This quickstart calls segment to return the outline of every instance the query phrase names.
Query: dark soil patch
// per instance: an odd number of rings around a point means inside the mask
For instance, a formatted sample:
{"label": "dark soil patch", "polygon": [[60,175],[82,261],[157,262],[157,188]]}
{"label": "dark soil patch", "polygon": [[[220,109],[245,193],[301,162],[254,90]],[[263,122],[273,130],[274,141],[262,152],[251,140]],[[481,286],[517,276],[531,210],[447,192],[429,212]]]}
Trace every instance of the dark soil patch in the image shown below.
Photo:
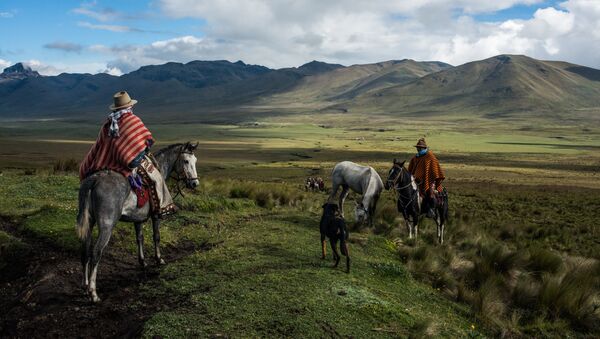
{"label": "dark soil patch", "polygon": [[[16,259],[5,270],[11,274],[0,273],[0,337],[18,338],[47,337],[140,337],[145,321],[155,313],[184,305],[186,297],[150,295],[148,288],[161,274],[160,268],[152,265],[153,260],[148,260],[150,266],[144,270],[139,267],[136,257],[110,243],[100,263],[97,282],[99,295],[102,300],[97,306],[91,303],[81,284],[82,276],[79,255],[52,246],[43,240],[20,232],[18,227],[0,217],[0,228],[25,242],[31,248],[21,257]],[[163,257],[167,263],[181,259],[199,250],[208,250],[217,245],[207,243],[198,245],[190,241],[184,241],[175,246],[171,245],[163,247]]]}

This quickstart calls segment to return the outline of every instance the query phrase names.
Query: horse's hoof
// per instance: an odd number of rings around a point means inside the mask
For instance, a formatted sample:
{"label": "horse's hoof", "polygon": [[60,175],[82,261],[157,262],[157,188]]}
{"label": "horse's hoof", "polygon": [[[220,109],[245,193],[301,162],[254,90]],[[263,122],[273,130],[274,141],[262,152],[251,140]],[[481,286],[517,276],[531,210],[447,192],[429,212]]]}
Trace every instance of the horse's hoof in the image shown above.
{"label": "horse's hoof", "polygon": [[160,259],[157,259],[157,265],[166,265],[166,263],[162,258],[158,258]]}
{"label": "horse's hoof", "polygon": [[90,298],[92,302],[92,303],[96,304],[100,302],[101,300],[97,295],[96,293],[92,293],[90,297]]}
{"label": "horse's hoof", "polygon": [[139,263],[139,264],[141,268],[145,268],[149,265],[144,261],[142,262]]}

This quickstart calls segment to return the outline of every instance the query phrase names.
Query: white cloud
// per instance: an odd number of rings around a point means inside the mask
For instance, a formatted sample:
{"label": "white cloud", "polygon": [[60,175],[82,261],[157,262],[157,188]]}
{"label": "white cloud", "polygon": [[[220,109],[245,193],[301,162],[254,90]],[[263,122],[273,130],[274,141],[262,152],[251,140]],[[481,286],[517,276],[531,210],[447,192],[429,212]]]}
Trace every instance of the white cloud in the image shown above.
{"label": "white cloud", "polygon": [[[589,48],[600,44],[600,1],[570,0],[553,7],[543,6],[533,13],[532,17],[526,20],[514,19],[483,22],[477,20],[476,14],[488,14],[520,4],[530,5],[543,2],[539,0],[501,0],[491,1],[469,0],[419,0],[403,1],[373,0],[369,1],[357,0],[336,1],[308,0],[303,1],[287,0],[272,1],[266,0],[157,0],[155,7],[171,18],[194,18],[202,21],[202,33],[159,40],[152,43],[113,46],[93,45],[83,51],[100,54],[109,62],[96,69],[108,72],[128,72],[148,64],[159,64],[171,61],[181,62],[222,59],[265,65],[273,68],[297,66],[314,59],[329,62],[346,64],[367,63],[393,59],[439,60],[456,65],[501,54],[524,54],[541,59],[562,60],[600,68],[600,48]],[[101,23],[78,22],[81,27],[119,32],[143,32],[138,29],[123,25],[120,20],[111,20],[118,12],[111,10],[98,10],[91,5],[81,7],[73,12],[95,19]],[[106,24],[109,20],[119,24]]]}
{"label": "white cloud", "polygon": [[102,72],[105,73],[115,76],[119,76],[123,74],[123,72],[119,69],[115,67],[109,67]]}
{"label": "white cloud", "polygon": [[313,59],[346,64],[374,62],[388,59],[411,58],[419,60],[436,60],[459,64],[500,54],[525,54],[538,58],[565,59],[569,61],[600,67],[600,58],[597,52],[589,53],[587,45],[600,43],[600,1],[572,0],[561,3],[559,9],[553,7],[539,8],[529,20],[509,20],[494,22],[479,22],[472,15],[507,9],[517,4],[529,5],[543,2],[539,0],[499,0],[495,1],[463,0],[446,1],[434,0],[393,1],[383,0],[363,1],[359,0],[333,1],[310,0],[302,1],[235,0],[223,1],[201,0],[159,0],[158,5],[166,15],[175,18],[191,17],[205,20],[205,35],[201,38],[185,37],[157,42],[164,48],[157,48],[157,44],[136,47],[136,54],[118,58],[115,62],[128,63],[127,70],[143,64],[138,59],[157,63],[161,61],[186,61],[192,59],[216,59],[242,60],[274,67],[296,66]]}
{"label": "white cloud", "polygon": [[103,30],[115,32],[126,32],[139,31],[139,30],[132,28],[128,26],[120,25],[94,24],[87,22],[78,22],[77,25],[81,27],[97,30]]}
{"label": "white cloud", "polygon": [[33,70],[43,75],[57,75],[63,72],[63,70],[62,70],[57,67],[53,65],[46,64],[38,60],[32,59],[33,60],[24,61],[23,64],[28,66]]}
{"label": "white cloud", "polygon": [[76,63],[48,63],[35,59],[25,61],[22,63],[32,68],[32,70],[38,71],[41,75],[52,76],[64,73],[91,73],[89,74],[106,73],[116,75],[120,75],[118,70],[109,68],[107,67],[106,63],[100,62]]}
{"label": "white cloud", "polygon": [[14,16],[14,12],[0,12],[0,18],[6,19],[13,18]]}
{"label": "white cloud", "polygon": [[12,63],[11,62],[6,60],[0,59],[0,70],[4,71],[4,68],[6,68],[12,65]]}
{"label": "white cloud", "polygon": [[99,21],[104,22],[114,20],[118,17],[118,13],[113,10],[109,9],[105,9],[101,11],[94,10],[91,6],[81,6],[83,7],[76,8],[71,11],[74,13],[84,15]]}

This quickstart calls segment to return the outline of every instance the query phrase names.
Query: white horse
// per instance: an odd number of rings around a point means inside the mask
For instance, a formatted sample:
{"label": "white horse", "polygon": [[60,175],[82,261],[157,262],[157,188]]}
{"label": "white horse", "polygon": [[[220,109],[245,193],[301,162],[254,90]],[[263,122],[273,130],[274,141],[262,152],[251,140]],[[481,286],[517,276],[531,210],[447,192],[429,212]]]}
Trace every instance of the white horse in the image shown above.
{"label": "white horse", "polygon": [[348,194],[350,189],[357,193],[362,195],[362,201],[356,203],[356,222],[363,222],[367,219],[369,226],[372,226],[377,202],[384,187],[381,177],[372,167],[359,165],[349,161],[344,161],[335,165],[332,174],[332,192],[328,200],[334,199],[340,186],[343,188],[339,198],[340,211],[343,218],[343,204]]}

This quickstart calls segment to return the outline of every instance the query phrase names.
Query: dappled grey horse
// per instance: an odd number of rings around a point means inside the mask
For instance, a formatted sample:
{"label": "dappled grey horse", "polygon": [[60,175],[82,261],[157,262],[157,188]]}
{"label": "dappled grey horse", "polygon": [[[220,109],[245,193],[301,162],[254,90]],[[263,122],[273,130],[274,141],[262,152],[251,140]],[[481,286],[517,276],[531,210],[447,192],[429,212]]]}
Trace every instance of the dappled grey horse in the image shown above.
{"label": "dappled grey horse", "polygon": [[[418,232],[419,217],[423,212],[421,208],[423,199],[419,193],[417,184],[414,177],[404,166],[405,161],[400,162],[394,159],[392,168],[389,171],[388,177],[385,184],[385,188],[389,190],[393,188],[398,194],[397,207],[398,211],[403,215],[409,234],[409,238],[417,238]],[[441,203],[437,203],[434,209],[435,211],[434,221],[436,222],[438,239],[439,244],[443,244],[444,233],[445,225],[448,219],[448,197],[445,191],[441,194]]]}
{"label": "dappled grey horse", "polygon": [[[165,264],[161,257],[159,245],[160,239],[160,220],[151,214],[149,202],[139,209],[137,205],[137,198],[128,181],[122,174],[111,171],[100,171],[91,175],[82,181],[79,192],[79,211],[77,219],[77,232],[82,242],[82,248],[81,257],[84,276],[83,283],[94,303],[100,301],[96,292],[96,280],[98,265],[104,250],[110,239],[112,230],[119,220],[134,223],[138,247],[138,257],[140,265],[145,266],[143,243],[142,224],[150,218],[152,219],[154,247],[157,264]],[[185,181],[187,188],[195,188],[199,183],[197,178],[195,150],[198,144],[189,143],[183,144],[175,144],[162,149],[154,154],[159,166],[162,176],[166,180],[174,173],[178,181]],[[95,223],[98,223],[98,238],[92,250],[92,230]]]}
{"label": "dappled grey horse", "polygon": [[384,187],[381,177],[372,167],[359,165],[349,161],[343,161],[335,165],[332,174],[332,192],[328,200],[330,201],[335,198],[339,187],[343,187],[339,199],[339,205],[340,211],[343,217],[343,204],[351,188],[356,193],[363,195],[361,201],[356,203],[356,222],[363,222],[367,220],[370,227],[373,223],[373,217],[376,209],[376,205],[380,195]]}

